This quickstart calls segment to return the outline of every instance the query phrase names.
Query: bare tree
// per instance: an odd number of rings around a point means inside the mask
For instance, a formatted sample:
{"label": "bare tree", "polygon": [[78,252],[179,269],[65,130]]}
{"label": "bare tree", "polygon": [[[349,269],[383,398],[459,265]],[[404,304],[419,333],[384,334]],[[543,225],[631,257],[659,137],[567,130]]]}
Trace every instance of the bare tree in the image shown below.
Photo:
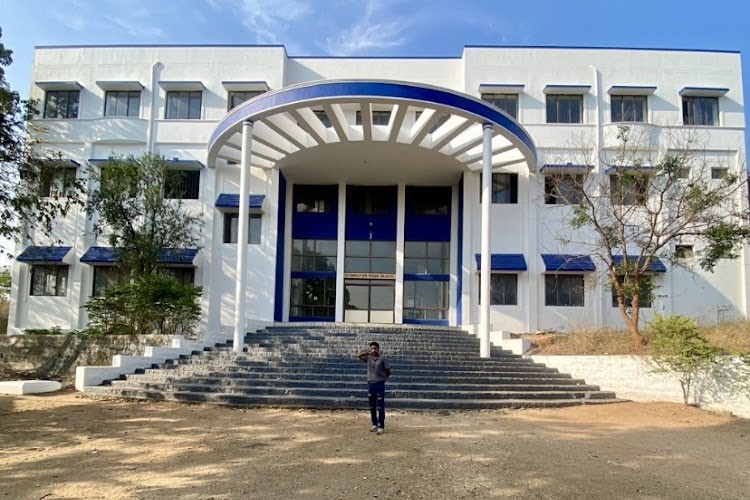
{"label": "bare tree", "polygon": [[567,228],[555,237],[562,243],[575,245],[598,257],[605,267],[605,277],[635,346],[645,345],[645,339],[640,330],[641,307],[653,297],[653,268],[662,259],[680,265],[681,242],[700,243],[699,263],[702,269],[712,271],[719,258],[736,258],[743,243],[750,235],[747,224],[746,175],[741,165],[728,165],[705,150],[706,139],[694,128],[665,128],[660,131],[661,137],[655,137],[655,128],[621,126],[617,128],[616,147],[596,153],[592,148],[581,147],[581,156],[598,160],[600,171],[594,172],[584,167],[576,169],[560,169],[545,176],[545,202],[572,205],[564,217]]}

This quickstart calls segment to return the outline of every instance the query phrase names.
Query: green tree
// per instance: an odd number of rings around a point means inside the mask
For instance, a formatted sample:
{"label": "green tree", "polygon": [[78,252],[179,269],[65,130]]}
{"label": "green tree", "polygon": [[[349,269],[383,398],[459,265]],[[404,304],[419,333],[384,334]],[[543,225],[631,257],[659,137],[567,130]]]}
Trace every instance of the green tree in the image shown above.
{"label": "green tree", "polygon": [[151,153],[137,157],[113,158],[100,168],[90,168],[90,177],[93,181],[88,195],[87,212],[95,219],[94,228],[97,236],[103,236],[120,257],[121,283],[107,290],[103,297],[92,298],[86,306],[90,321],[90,331],[94,333],[122,333],[128,331],[143,333],[186,334],[191,332],[200,316],[199,298],[202,288],[183,285],[165,271],[163,259],[167,248],[173,253],[197,246],[201,227],[201,215],[187,211],[179,199],[171,199],[183,173],[171,169],[163,157]]}
{"label": "green tree", "polygon": [[742,243],[750,237],[747,209],[741,200],[746,194],[746,175],[736,173],[743,170],[716,163],[706,151],[706,141],[695,128],[683,128],[678,131],[662,130],[659,137],[648,136],[654,129],[634,129],[622,125],[617,132],[618,148],[603,153],[582,147],[579,156],[587,162],[593,159],[616,170],[612,175],[579,174],[571,175],[563,172],[545,177],[546,202],[564,203],[573,207],[562,216],[568,225],[555,237],[564,244],[574,243],[585,248],[605,264],[604,279],[611,290],[621,316],[629,331],[634,345],[642,346],[647,342],[640,329],[641,308],[653,298],[654,286],[652,264],[659,258],[676,265],[683,265],[677,244],[686,241],[700,246],[699,266],[711,272],[719,259],[738,257]]}
{"label": "green tree", "polygon": [[[10,88],[5,79],[5,70],[12,62],[12,52],[0,42],[0,238],[18,241],[22,236],[31,236],[32,228],[34,236],[51,236],[55,220],[66,215],[72,207],[81,204],[82,182],[74,177],[58,175],[61,155],[41,150],[34,137],[43,131],[32,126],[27,127],[28,120],[34,117],[36,103],[32,101],[22,101],[18,93]],[[52,193],[43,191],[44,187],[49,186],[53,179],[58,189]],[[0,41],[3,32],[0,28]]]}
{"label": "green tree", "polygon": [[174,185],[182,173],[171,169],[163,157],[148,153],[138,157],[113,158],[100,168],[93,167],[90,171],[90,176],[95,182],[88,195],[87,211],[95,220],[94,229],[97,236],[104,236],[110,245],[116,249],[121,259],[121,267],[127,275],[154,274],[161,269],[160,257],[166,249],[183,249],[197,246],[201,225],[200,214],[187,212],[179,199],[168,199],[164,192]]}
{"label": "green tree", "polygon": [[657,316],[651,324],[653,358],[659,372],[668,372],[675,373],[681,385],[684,404],[688,406],[692,385],[698,375],[712,373],[716,364],[718,351],[700,334],[694,319],[677,315],[669,317]]}

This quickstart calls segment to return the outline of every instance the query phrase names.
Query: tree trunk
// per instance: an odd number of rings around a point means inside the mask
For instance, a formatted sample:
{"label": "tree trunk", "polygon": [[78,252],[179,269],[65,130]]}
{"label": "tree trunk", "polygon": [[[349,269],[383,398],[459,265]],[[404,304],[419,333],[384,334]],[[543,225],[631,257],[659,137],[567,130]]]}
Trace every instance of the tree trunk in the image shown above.
{"label": "tree trunk", "polygon": [[629,330],[632,343],[637,348],[642,348],[646,343],[646,339],[641,333],[639,327],[639,308],[637,303],[633,308],[631,314],[628,313],[623,302],[620,301],[618,305],[620,313]]}

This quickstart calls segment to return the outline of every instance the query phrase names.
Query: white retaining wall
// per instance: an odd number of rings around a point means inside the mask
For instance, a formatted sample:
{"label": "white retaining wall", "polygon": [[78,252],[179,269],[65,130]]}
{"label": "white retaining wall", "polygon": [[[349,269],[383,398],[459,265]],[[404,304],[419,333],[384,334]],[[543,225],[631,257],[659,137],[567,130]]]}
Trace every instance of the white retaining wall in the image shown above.
{"label": "white retaining wall", "polygon": [[[535,361],[557,369],[561,372],[569,373],[575,378],[581,378],[590,384],[599,385],[602,390],[614,391],[619,398],[637,401],[654,401],[683,402],[682,390],[679,381],[675,375],[667,373],[656,373],[650,357],[619,355],[605,356],[530,356]],[[712,410],[727,411],[744,418],[750,418],[750,367],[733,358],[727,358],[720,368],[720,376],[698,378],[692,386],[690,404],[695,403],[702,408]]]}

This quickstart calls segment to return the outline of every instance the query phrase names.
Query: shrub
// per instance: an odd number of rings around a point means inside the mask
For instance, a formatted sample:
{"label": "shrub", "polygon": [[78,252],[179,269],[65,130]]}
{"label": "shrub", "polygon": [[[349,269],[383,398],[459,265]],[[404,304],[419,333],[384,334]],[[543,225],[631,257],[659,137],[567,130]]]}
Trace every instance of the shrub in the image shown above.
{"label": "shrub", "polygon": [[191,335],[200,317],[199,299],[203,288],[189,285],[184,285],[166,274],[143,274],[130,282],[108,289],[102,297],[92,298],[85,306],[89,314],[89,333],[96,334],[153,333],[171,335]]}
{"label": "shrub", "polygon": [[676,374],[682,388],[684,404],[688,405],[691,385],[700,374],[714,371],[718,352],[699,332],[695,320],[682,316],[676,315],[668,317],[656,316],[650,327],[653,338],[651,345],[653,356],[653,360],[657,367],[657,372],[672,372]]}

